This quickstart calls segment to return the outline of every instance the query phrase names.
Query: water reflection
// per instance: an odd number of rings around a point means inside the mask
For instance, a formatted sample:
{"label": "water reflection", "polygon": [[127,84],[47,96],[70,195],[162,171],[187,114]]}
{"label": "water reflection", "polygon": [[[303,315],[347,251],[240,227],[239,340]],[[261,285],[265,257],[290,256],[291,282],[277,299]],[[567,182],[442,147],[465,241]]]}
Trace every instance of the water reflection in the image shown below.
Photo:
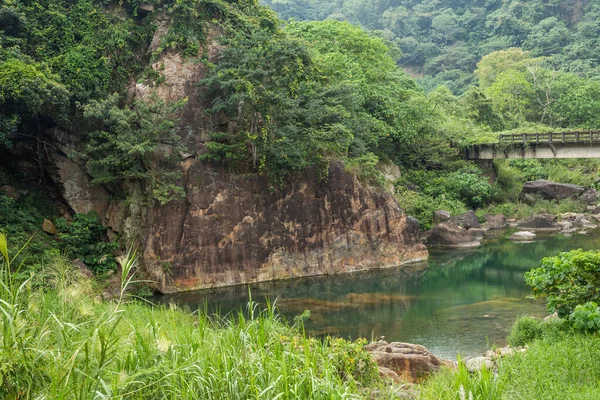
{"label": "water reflection", "polygon": [[[432,251],[430,262],[401,269],[391,269],[336,276],[319,277],[251,285],[252,300],[264,303],[265,298],[275,301],[281,313],[289,319],[308,309],[312,315],[305,327],[316,335],[334,334],[349,338],[365,337],[369,339],[384,335],[389,341],[405,341],[424,345],[436,354],[446,358],[455,358],[457,354],[470,355],[483,352],[491,343],[503,345],[509,327],[517,315],[528,314],[542,316],[546,314],[545,303],[525,298],[530,293],[523,280],[523,273],[538,265],[541,258],[574,248],[595,249],[599,246],[598,236],[549,237],[532,243],[514,243],[503,236],[486,242],[484,247],[469,251]],[[182,294],[166,297],[161,300],[186,304],[193,309],[204,308],[224,314],[241,308],[247,303],[249,294],[246,285],[230,288]]]}

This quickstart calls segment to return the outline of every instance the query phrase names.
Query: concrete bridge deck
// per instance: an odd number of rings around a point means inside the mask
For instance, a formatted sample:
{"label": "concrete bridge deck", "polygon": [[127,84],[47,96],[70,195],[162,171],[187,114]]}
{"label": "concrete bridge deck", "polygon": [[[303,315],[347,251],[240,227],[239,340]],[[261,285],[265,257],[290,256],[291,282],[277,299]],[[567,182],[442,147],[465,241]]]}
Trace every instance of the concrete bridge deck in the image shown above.
{"label": "concrete bridge deck", "polygon": [[532,158],[542,159],[561,158],[600,158],[600,131],[577,131],[573,132],[560,132],[524,134],[500,134],[498,143],[484,144],[477,145],[465,150],[465,158],[471,160],[515,159]]}

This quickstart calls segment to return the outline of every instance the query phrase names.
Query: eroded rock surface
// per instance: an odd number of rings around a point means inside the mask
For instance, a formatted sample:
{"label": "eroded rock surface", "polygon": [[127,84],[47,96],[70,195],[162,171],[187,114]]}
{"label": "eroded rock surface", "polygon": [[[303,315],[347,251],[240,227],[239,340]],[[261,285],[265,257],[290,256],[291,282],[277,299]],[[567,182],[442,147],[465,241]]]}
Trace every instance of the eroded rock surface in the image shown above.
{"label": "eroded rock surface", "polygon": [[371,355],[374,360],[383,371],[391,371],[403,378],[412,382],[417,382],[421,380],[437,370],[443,365],[443,361],[439,359],[423,346],[414,344],[395,342],[389,343],[383,340],[379,340],[364,347]]}
{"label": "eroded rock surface", "polygon": [[142,247],[144,262],[162,284],[161,291],[169,292],[316,275],[333,274],[397,266],[424,260],[428,257],[427,248],[420,242],[418,221],[404,213],[390,194],[366,188],[337,165],[331,166],[329,179],[321,184],[315,177],[274,192],[270,191],[268,182],[263,178],[255,176],[234,176],[200,162],[193,162],[186,174],[186,200],[173,201],[162,207],[149,208],[144,219],[147,233]]}

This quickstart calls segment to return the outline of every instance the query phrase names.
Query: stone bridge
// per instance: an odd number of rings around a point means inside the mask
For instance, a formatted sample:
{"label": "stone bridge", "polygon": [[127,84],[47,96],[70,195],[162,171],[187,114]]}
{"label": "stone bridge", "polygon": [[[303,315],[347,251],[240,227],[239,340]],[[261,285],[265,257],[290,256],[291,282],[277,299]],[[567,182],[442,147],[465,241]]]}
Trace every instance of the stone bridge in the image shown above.
{"label": "stone bridge", "polygon": [[475,145],[465,150],[465,158],[471,160],[515,159],[532,158],[542,159],[559,158],[600,158],[600,131],[588,131],[562,132],[523,134],[500,134],[497,143]]}

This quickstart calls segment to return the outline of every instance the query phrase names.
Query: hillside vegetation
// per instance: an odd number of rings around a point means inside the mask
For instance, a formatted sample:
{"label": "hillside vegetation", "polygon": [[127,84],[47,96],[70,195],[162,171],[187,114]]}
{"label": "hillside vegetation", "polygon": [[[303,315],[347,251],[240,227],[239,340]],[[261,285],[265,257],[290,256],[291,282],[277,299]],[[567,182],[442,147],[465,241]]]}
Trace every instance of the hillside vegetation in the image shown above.
{"label": "hillside vegetation", "polygon": [[362,26],[395,43],[401,48],[400,64],[416,76],[422,77],[421,82],[430,90],[443,83],[457,93],[463,93],[475,80],[471,74],[481,57],[495,51],[518,47],[530,52],[535,57],[549,57],[553,65],[565,72],[572,72],[588,77],[599,77],[597,41],[599,2],[579,0],[558,1],[488,0],[465,1],[461,0],[377,0],[263,0],[264,4],[271,6],[284,19],[293,18],[297,20],[344,20]]}

